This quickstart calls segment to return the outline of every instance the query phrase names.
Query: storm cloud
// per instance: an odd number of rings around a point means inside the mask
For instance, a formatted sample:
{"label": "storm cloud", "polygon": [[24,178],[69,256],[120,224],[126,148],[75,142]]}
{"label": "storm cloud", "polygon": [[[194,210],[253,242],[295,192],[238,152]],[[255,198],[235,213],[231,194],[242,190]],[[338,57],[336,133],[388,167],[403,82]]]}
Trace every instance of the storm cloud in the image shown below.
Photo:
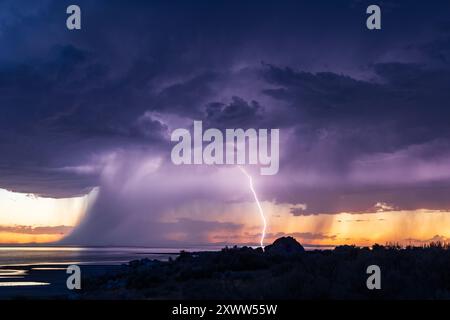
{"label": "storm cloud", "polygon": [[237,231],[243,226],[209,218],[206,212],[203,219],[177,218],[172,214],[189,204],[210,201],[220,204],[252,199],[240,176],[222,172],[234,168],[212,168],[174,167],[170,161],[170,131],[180,127],[191,128],[193,120],[202,120],[208,128],[280,128],[280,173],[272,177],[255,177],[262,200],[305,206],[292,212],[295,216],[338,213],[376,212],[378,203],[386,203],[399,210],[429,209],[450,210],[450,136],[449,117],[450,53],[449,5],[443,2],[426,5],[412,1],[386,2],[383,31],[372,33],[365,29],[365,1],[344,1],[332,4],[293,1],[279,2],[181,1],[78,1],[83,13],[83,30],[72,32],[65,28],[65,9],[70,2],[49,0],[37,4],[33,1],[3,1],[0,10],[0,188],[54,198],[78,196],[100,186],[98,200],[82,222],[65,241],[73,243],[118,244],[167,243],[171,241],[202,242],[209,238],[207,230]]}

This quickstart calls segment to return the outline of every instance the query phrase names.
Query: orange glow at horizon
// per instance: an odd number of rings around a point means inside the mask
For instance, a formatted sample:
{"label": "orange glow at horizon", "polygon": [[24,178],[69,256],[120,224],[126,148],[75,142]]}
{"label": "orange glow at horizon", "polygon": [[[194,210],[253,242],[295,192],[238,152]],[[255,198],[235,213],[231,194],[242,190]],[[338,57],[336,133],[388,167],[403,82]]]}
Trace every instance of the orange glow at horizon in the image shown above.
{"label": "orange glow at horizon", "polygon": [[398,243],[404,245],[412,244],[417,245],[438,240],[446,242],[450,240],[450,213],[436,210],[421,210],[409,211],[394,211],[354,214],[344,213],[329,215],[295,216],[291,215],[281,215],[277,218],[270,219],[268,241],[272,241],[280,235],[291,235],[301,242],[314,245],[334,245],[353,244],[359,246],[369,246],[375,244]]}
{"label": "orange glow at horizon", "polygon": [[48,243],[57,241],[64,237],[72,228],[77,225],[97,196],[98,190],[94,189],[87,195],[78,197],[58,199],[48,198],[43,198],[30,194],[17,193],[0,189],[0,244]]}
{"label": "orange glow at horizon", "polygon": [[[384,244],[390,242],[394,243],[418,245],[432,241],[450,241],[450,212],[437,210],[391,211],[388,207],[380,208],[380,212],[366,213],[349,213],[308,215],[301,215],[301,211],[306,208],[306,204],[291,205],[265,201],[261,203],[267,222],[267,229],[265,245],[269,244],[279,237],[291,235],[303,244],[316,245],[334,245],[353,244],[360,246],[369,246],[375,243]],[[15,193],[0,189],[0,244],[44,243],[57,241],[70,232],[71,228],[76,226],[96,197],[97,191],[83,197],[63,199],[50,199]],[[167,212],[164,216],[165,222],[174,222],[181,218],[185,218],[203,221],[219,222],[218,227],[210,231],[206,230],[202,241],[212,244],[259,244],[261,237],[261,222],[254,201],[220,204],[215,202],[193,202]],[[166,235],[168,239],[188,242],[194,235],[182,231]],[[294,216],[291,211],[294,206],[300,215]],[[220,223],[224,226],[221,230]]]}
{"label": "orange glow at horizon", "polygon": [[37,235],[35,234],[25,234],[5,232],[0,232],[0,244],[21,244],[44,243],[48,243],[55,242],[61,239],[65,235],[59,234],[41,234]]}
{"label": "orange glow at horizon", "polygon": [[[291,235],[303,244],[331,246],[344,245],[370,246],[374,244],[398,243],[404,245],[419,245],[433,241],[438,241],[450,242],[450,211],[445,211],[424,209],[409,211],[384,211],[368,213],[348,213],[309,215],[294,216],[290,211],[293,206],[289,204],[277,204],[265,201],[261,203],[265,213],[267,221],[266,245],[271,243],[278,237]],[[173,221],[179,218],[201,219],[225,223],[232,222],[243,227],[235,230],[215,230],[208,233],[207,242],[221,244],[243,244],[258,245],[261,235],[261,224],[259,219],[255,219],[256,210],[253,202],[230,204],[222,207],[213,203],[196,203],[191,206],[188,205],[173,211],[167,217],[168,221]],[[172,237],[173,240],[186,239],[188,234]],[[208,217],[205,219],[203,212],[208,212]],[[195,210],[201,206],[202,210]],[[300,209],[305,205],[299,205]]]}

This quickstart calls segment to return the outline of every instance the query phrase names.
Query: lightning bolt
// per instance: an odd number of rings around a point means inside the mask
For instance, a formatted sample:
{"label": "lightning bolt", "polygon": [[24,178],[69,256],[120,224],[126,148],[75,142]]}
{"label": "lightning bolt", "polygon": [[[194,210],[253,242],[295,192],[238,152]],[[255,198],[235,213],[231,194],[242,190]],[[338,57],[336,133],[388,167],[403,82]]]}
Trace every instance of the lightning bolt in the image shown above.
{"label": "lightning bolt", "polygon": [[261,234],[260,245],[263,250],[264,248],[264,239],[265,237],[267,224],[265,216],[261,205],[253,185],[253,180],[252,178],[244,168],[240,166],[237,167],[245,174],[249,181],[249,185],[252,192],[259,211],[263,225],[262,236]]}

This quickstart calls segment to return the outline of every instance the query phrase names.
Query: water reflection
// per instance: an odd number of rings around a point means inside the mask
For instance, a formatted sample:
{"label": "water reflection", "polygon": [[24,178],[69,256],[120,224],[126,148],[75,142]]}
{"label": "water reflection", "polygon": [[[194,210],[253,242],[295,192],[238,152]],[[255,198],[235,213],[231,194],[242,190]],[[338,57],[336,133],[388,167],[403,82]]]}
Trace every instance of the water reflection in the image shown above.
{"label": "water reflection", "polygon": [[[66,292],[66,283],[67,275],[65,271],[67,266],[74,264],[87,267],[84,272],[90,272],[93,274],[101,273],[110,268],[115,268],[132,260],[146,258],[167,261],[170,257],[175,258],[181,250],[192,251],[196,251],[215,250],[211,248],[156,248],[134,247],[34,247],[26,247],[19,246],[15,247],[0,247],[0,300],[2,294],[7,297],[9,293],[19,294],[30,291],[26,287],[47,286],[46,290],[60,290]],[[14,290],[10,287],[21,287]],[[36,290],[41,292],[41,288]]]}
{"label": "water reflection", "polygon": [[50,285],[50,283],[42,282],[33,282],[31,281],[27,282],[24,281],[20,282],[0,282],[0,287],[10,287],[29,286],[43,286]]}
{"label": "water reflection", "polygon": [[11,276],[20,276],[28,274],[26,270],[12,269],[0,269],[0,276],[8,277]]}

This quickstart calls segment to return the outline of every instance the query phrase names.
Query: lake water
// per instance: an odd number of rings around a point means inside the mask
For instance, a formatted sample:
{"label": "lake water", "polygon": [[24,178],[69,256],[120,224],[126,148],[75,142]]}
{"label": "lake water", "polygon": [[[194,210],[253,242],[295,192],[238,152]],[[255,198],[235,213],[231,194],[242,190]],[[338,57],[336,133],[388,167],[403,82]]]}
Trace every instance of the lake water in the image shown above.
{"label": "lake water", "polygon": [[127,263],[132,260],[147,258],[161,260],[167,260],[171,257],[176,257],[181,250],[190,251],[205,251],[218,250],[221,248],[215,247],[166,248],[109,247],[0,247],[0,298],[4,297],[8,297],[8,292],[14,292],[14,294],[26,293],[28,288],[56,285],[61,288],[65,284],[64,280],[67,276],[66,271],[67,266],[74,264],[81,266],[82,270],[90,273],[106,271],[111,269],[115,266]]}
{"label": "lake water", "polygon": [[178,254],[180,250],[193,251],[216,250],[216,248],[147,248],[125,247],[0,247],[0,267],[9,266],[30,265],[55,264],[120,264],[128,262],[135,259],[139,259],[147,257],[152,259],[165,260]]}

